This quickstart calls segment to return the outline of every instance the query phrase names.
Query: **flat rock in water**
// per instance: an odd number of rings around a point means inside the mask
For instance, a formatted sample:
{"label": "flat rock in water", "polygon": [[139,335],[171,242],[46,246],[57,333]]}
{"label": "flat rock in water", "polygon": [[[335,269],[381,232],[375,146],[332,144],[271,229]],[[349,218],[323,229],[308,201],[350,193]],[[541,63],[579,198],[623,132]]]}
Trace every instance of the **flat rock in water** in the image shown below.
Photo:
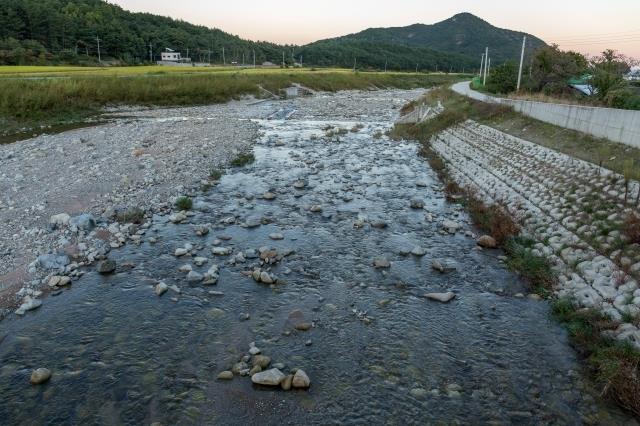
{"label": "flat rock in water", "polygon": [[448,292],[444,293],[428,293],[423,296],[431,300],[437,301],[443,303],[447,303],[454,299],[456,297],[455,293],[451,292]]}
{"label": "flat rock in water", "polygon": [[233,372],[229,371],[222,371],[222,372],[218,374],[217,379],[220,380],[232,380],[234,376]]}
{"label": "flat rock in water", "polygon": [[286,377],[280,370],[274,368],[269,370],[268,370],[254,374],[251,378],[253,383],[268,386],[279,386]]}
{"label": "flat rock in water", "polygon": [[162,282],[161,282],[157,284],[155,288],[155,291],[158,296],[162,296],[168,289],[169,288],[166,283]]}

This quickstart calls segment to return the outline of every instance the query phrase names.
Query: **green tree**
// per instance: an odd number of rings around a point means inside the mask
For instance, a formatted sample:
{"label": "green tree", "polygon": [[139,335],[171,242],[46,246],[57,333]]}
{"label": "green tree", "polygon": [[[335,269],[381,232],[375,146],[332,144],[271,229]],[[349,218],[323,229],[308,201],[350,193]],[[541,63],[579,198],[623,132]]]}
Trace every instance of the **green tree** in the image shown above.
{"label": "green tree", "polygon": [[503,94],[507,94],[516,90],[517,86],[517,81],[519,66],[514,62],[510,61],[496,67],[492,68],[487,81],[486,89],[492,93]]}

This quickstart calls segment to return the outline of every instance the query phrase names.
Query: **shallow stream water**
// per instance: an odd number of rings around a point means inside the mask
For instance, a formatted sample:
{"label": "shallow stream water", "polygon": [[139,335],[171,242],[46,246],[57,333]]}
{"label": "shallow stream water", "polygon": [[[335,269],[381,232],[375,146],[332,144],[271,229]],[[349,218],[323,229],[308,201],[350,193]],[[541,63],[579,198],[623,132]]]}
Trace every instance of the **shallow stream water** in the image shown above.
{"label": "shallow stream water", "polygon": [[[527,286],[499,261],[500,251],[480,251],[464,231],[474,231],[460,206],[446,202],[435,174],[418,155],[416,144],[392,142],[380,134],[392,125],[395,109],[340,116],[340,108],[333,109],[328,122],[305,110],[306,100],[281,104],[262,105],[263,109],[273,108],[272,120],[260,120],[261,136],[254,150],[256,162],[244,168],[229,169],[219,184],[195,199],[195,213],[186,224],[172,225],[166,217],[156,216],[140,246],[130,245],[109,254],[119,265],[117,273],[106,277],[91,271],[61,295],[48,298],[42,307],[20,319],[8,319],[0,323],[0,424],[224,424],[581,424],[587,422],[628,425],[627,416],[592,395],[563,329],[549,320],[548,303],[513,297]],[[251,341],[286,370],[301,368],[312,378],[310,390],[285,392],[252,385],[250,378],[237,376],[229,382],[216,380],[218,372],[229,369],[248,351]],[[204,273],[214,263],[221,267],[217,286],[190,285],[178,268],[193,259],[172,255],[187,242],[197,247],[193,254],[208,257],[210,262],[194,269]],[[286,255],[275,265],[261,266],[280,280],[274,286],[259,284],[244,273],[259,266],[259,258],[233,264],[236,253],[269,246]],[[42,387],[29,385],[31,370],[47,366],[54,374]],[[455,291],[457,299],[445,305],[425,299],[425,292]],[[298,309],[314,327],[307,332],[295,330],[288,315]],[[462,222],[464,230],[452,236],[441,231],[444,218]],[[159,279],[182,290],[157,297],[152,288]],[[211,231],[205,238],[194,235],[194,225],[210,224]],[[382,256],[392,262],[389,269],[374,269],[373,260]],[[232,256],[213,256],[211,247],[231,247]],[[451,268],[445,274],[431,269],[434,258]],[[418,246],[426,251],[425,257],[403,254]],[[424,210],[410,208],[412,198],[424,200]],[[367,99],[343,100],[353,110]],[[344,134],[327,137],[329,129],[346,129]],[[275,194],[275,200],[261,198],[267,190]],[[284,240],[271,240],[272,233],[283,233]],[[395,91],[369,95],[397,97]],[[242,224],[259,220],[260,226],[249,228]],[[299,180],[306,184],[301,190],[293,186]],[[315,204],[323,207],[321,212],[310,211]]]}

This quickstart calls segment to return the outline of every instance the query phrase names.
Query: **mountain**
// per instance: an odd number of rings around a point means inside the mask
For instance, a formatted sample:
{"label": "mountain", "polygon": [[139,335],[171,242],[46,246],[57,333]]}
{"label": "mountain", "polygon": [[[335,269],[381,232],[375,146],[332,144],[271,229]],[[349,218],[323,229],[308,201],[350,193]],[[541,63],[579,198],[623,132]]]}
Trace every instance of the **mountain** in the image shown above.
{"label": "mountain", "polygon": [[532,35],[520,32],[498,28],[483,20],[469,13],[460,13],[446,20],[432,25],[416,24],[404,27],[386,28],[371,28],[358,33],[323,41],[318,43],[349,44],[355,42],[380,43],[418,48],[426,48],[441,52],[454,53],[471,57],[479,66],[480,58],[486,47],[489,47],[492,63],[501,63],[508,60],[519,60],[523,36],[527,35],[527,52],[546,45],[544,41]]}
{"label": "mountain", "polygon": [[[301,57],[305,65],[352,67],[356,61],[358,68],[371,69],[465,71],[479,67],[479,57],[485,46],[489,45],[494,63],[519,58],[522,33],[497,28],[470,14],[459,14],[445,21],[432,25],[417,24],[400,28],[371,28],[356,34],[320,41],[303,46],[284,46],[266,42],[249,41],[223,31],[146,13],[133,13],[102,0],[0,0],[0,64],[16,65],[45,64],[96,64],[99,44],[101,60],[111,63],[136,64],[157,60],[163,48],[171,48],[200,62],[226,63],[237,62],[253,63],[254,51],[257,64],[267,61],[279,64],[284,60],[289,65]],[[545,45],[540,39],[530,36],[530,48]]]}

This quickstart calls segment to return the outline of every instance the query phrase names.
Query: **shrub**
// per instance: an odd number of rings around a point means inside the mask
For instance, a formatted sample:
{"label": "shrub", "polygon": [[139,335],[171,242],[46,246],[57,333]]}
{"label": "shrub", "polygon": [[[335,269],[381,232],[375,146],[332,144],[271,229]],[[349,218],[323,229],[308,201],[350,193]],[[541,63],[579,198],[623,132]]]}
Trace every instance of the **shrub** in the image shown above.
{"label": "shrub", "polygon": [[182,196],[177,199],[175,203],[176,207],[177,207],[181,210],[190,210],[192,207],[193,203],[191,198],[184,196]]}
{"label": "shrub", "polygon": [[239,155],[235,158],[235,159],[231,161],[231,165],[235,167],[242,167],[252,163],[256,160],[253,153],[244,153]]}
{"label": "shrub", "polygon": [[535,292],[543,296],[548,296],[557,280],[556,273],[553,271],[552,266],[546,258],[533,254],[533,247],[536,242],[530,239],[521,237],[512,237],[505,243],[505,249],[508,255],[508,259],[507,264],[511,270],[516,271],[526,279],[533,288]]}
{"label": "shrub", "polygon": [[125,224],[126,223],[131,223],[138,224],[143,222],[145,213],[144,210],[138,207],[131,207],[123,211],[116,212],[116,220],[121,223]]}
{"label": "shrub", "polygon": [[220,180],[224,174],[223,171],[213,168],[215,169],[211,169],[209,173],[209,177],[213,180]]}

